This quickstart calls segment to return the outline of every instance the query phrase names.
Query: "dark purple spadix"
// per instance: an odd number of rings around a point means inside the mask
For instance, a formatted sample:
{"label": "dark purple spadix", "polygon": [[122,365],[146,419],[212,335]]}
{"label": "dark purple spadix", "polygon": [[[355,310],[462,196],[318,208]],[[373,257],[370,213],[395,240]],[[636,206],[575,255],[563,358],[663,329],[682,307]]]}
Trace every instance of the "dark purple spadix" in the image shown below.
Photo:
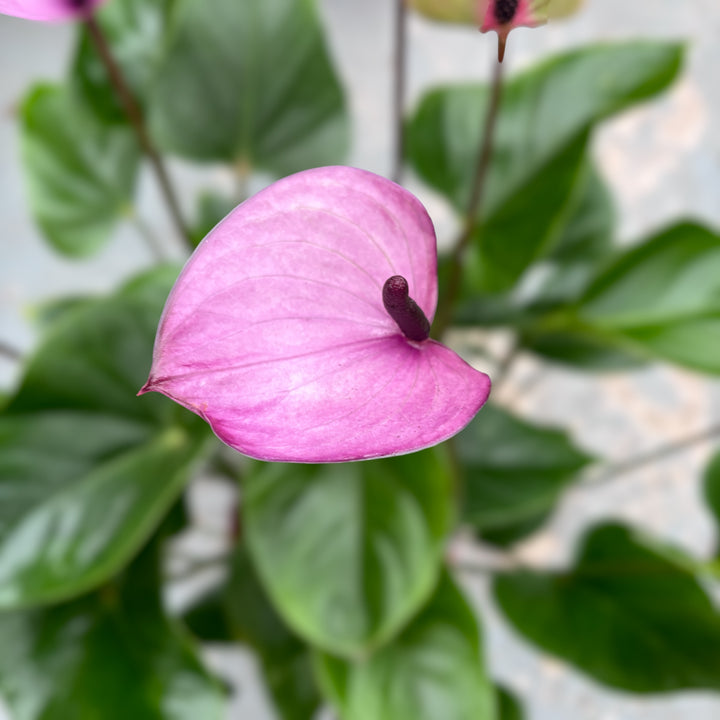
{"label": "dark purple spadix", "polygon": [[430,323],[422,310],[409,295],[409,288],[406,279],[398,274],[389,278],[383,286],[383,304],[388,313],[406,336],[411,340],[419,342],[426,340],[429,336],[430,330]]}

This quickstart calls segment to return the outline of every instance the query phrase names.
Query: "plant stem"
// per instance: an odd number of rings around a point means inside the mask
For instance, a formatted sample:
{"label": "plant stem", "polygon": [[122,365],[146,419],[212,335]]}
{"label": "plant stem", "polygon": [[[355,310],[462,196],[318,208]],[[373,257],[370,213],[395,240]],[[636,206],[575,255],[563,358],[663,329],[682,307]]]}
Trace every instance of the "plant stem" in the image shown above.
{"label": "plant stem", "polygon": [[720,423],[697,433],[677,440],[646,453],[642,453],[635,456],[608,466],[597,475],[582,482],[579,487],[586,488],[600,485],[612,480],[621,475],[629,473],[646,465],[651,464],[685,450],[698,444],[720,438]]}
{"label": "plant stem", "polygon": [[401,179],[404,159],[404,113],[407,71],[406,64],[407,29],[407,14],[404,0],[395,0],[394,40],[394,72],[393,105],[394,150],[393,165],[391,179],[395,182],[399,183]]}
{"label": "plant stem", "polygon": [[113,55],[106,37],[95,17],[91,14],[85,21],[88,32],[107,71],[108,76],[126,115],[135,133],[141,148],[149,160],[155,172],[160,188],[177,231],[189,249],[193,248],[188,228],[183,220],[176,194],[173,188],[163,162],[152,142],[147,131],[142,112],[127,83],[120,67]]}
{"label": "plant stem", "polygon": [[495,62],[488,106],[484,123],[484,128],[475,166],[475,171],[467,208],[462,229],[451,256],[446,293],[440,305],[436,325],[435,336],[442,337],[451,320],[453,308],[458,296],[462,274],[462,264],[464,255],[478,224],[478,216],[482,207],[487,176],[489,171],[495,132],[498,118],[503,86],[503,64]]}
{"label": "plant stem", "polygon": [[4,341],[0,341],[0,356],[1,356],[13,362],[22,362],[23,358],[23,354],[17,349],[13,346]]}

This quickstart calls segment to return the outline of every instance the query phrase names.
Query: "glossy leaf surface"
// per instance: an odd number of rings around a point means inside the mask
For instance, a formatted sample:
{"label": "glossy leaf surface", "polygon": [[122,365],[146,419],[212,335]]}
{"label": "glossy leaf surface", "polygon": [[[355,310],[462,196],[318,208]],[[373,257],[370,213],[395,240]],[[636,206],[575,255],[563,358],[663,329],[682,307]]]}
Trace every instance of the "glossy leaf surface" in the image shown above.
{"label": "glossy leaf surface", "polygon": [[244,524],[252,556],[275,607],[292,628],[313,643],[337,654],[350,655],[380,644],[398,631],[428,598],[438,577],[444,539],[451,525],[451,483],[448,468],[438,449],[411,455],[356,464],[319,466],[270,464],[261,466],[245,480]]}
{"label": "glossy leaf surface", "polygon": [[146,550],[123,578],[95,594],[51,608],[0,614],[0,636],[4,645],[0,657],[0,691],[11,709],[13,720],[84,720],[88,718],[162,720],[220,720],[224,717],[222,692],[201,665],[192,646],[164,614],[160,604],[152,559]]}
{"label": "glossy leaf surface", "polygon": [[136,400],[133,391],[143,374],[163,296],[174,273],[168,270],[151,273],[108,299],[86,302],[64,312],[32,359],[20,387],[0,417],[0,486],[4,500],[0,507],[0,606],[8,608],[53,601],[79,594],[117,572],[148,536],[184,487],[191,467],[208,439],[203,427],[190,415],[181,418],[176,408],[158,398]]}

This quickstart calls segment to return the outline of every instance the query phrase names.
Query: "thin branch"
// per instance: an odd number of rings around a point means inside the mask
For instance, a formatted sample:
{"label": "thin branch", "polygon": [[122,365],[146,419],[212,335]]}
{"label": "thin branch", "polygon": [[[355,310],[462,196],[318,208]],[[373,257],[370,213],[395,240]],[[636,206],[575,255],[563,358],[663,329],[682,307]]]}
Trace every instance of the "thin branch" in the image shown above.
{"label": "thin branch", "polygon": [[404,114],[407,71],[406,59],[407,37],[407,14],[404,0],[395,0],[394,41],[394,72],[393,103],[394,153],[391,179],[399,184],[401,179],[404,160]]}
{"label": "thin branch", "polygon": [[153,144],[147,131],[142,112],[127,83],[120,67],[113,55],[106,37],[95,17],[91,14],[85,21],[88,32],[105,67],[112,85],[142,149],[153,167],[169,211],[177,230],[189,249],[193,248],[189,231],[182,217],[179,204],[162,159]]}
{"label": "thin branch", "polygon": [[720,438],[720,424],[710,427],[700,432],[672,442],[646,453],[642,453],[619,462],[609,465],[595,476],[583,481],[578,487],[583,488],[594,487],[608,482],[618,477],[659,461],[699,444]]}
{"label": "thin branch", "polygon": [[0,341],[0,356],[9,360],[16,363],[19,363],[23,361],[23,354],[16,348],[8,343],[4,341]]}
{"label": "thin branch", "polygon": [[478,224],[478,218],[482,205],[487,176],[489,170],[503,87],[503,65],[495,62],[489,102],[485,118],[483,133],[475,166],[475,171],[468,204],[461,233],[456,243],[451,257],[446,294],[439,306],[435,335],[440,338],[446,330],[451,320],[453,308],[458,296],[462,274],[462,264],[465,253]]}

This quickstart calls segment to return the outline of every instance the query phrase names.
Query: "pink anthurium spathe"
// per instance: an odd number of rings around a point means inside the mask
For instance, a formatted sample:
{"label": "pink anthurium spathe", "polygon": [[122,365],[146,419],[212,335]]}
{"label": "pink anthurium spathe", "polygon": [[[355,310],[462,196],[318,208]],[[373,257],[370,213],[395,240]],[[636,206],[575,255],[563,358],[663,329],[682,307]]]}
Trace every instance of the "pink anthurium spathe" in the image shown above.
{"label": "pink anthurium spathe", "polygon": [[495,31],[498,35],[498,60],[502,62],[508,35],[512,29],[522,26],[529,27],[536,27],[546,22],[548,18],[547,8],[550,0],[479,0],[478,7],[478,16],[481,32]]}
{"label": "pink anthurium spathe", "polygon": [[92,12],[94,8],[105,0],[0,0],[0,14],[22,18],[30,20],[52,22],[83,18]]}
{"label": "pink anthurium spathe", "polygon": [[436,240],[431,220],[420,202],[403,188],[373,173],[346,167],[327,167],[302,172],[280,180],[239,206],[208,234],[185,266],[168,299],[158,328],[150,377],[140,392],[159,391],[204,418],[221,440],[246,455],[265,460],[300,462],[340,462],[409,453],[438,443],[460,431],[486,402],[491,380],[427,334],[438,302]]}

